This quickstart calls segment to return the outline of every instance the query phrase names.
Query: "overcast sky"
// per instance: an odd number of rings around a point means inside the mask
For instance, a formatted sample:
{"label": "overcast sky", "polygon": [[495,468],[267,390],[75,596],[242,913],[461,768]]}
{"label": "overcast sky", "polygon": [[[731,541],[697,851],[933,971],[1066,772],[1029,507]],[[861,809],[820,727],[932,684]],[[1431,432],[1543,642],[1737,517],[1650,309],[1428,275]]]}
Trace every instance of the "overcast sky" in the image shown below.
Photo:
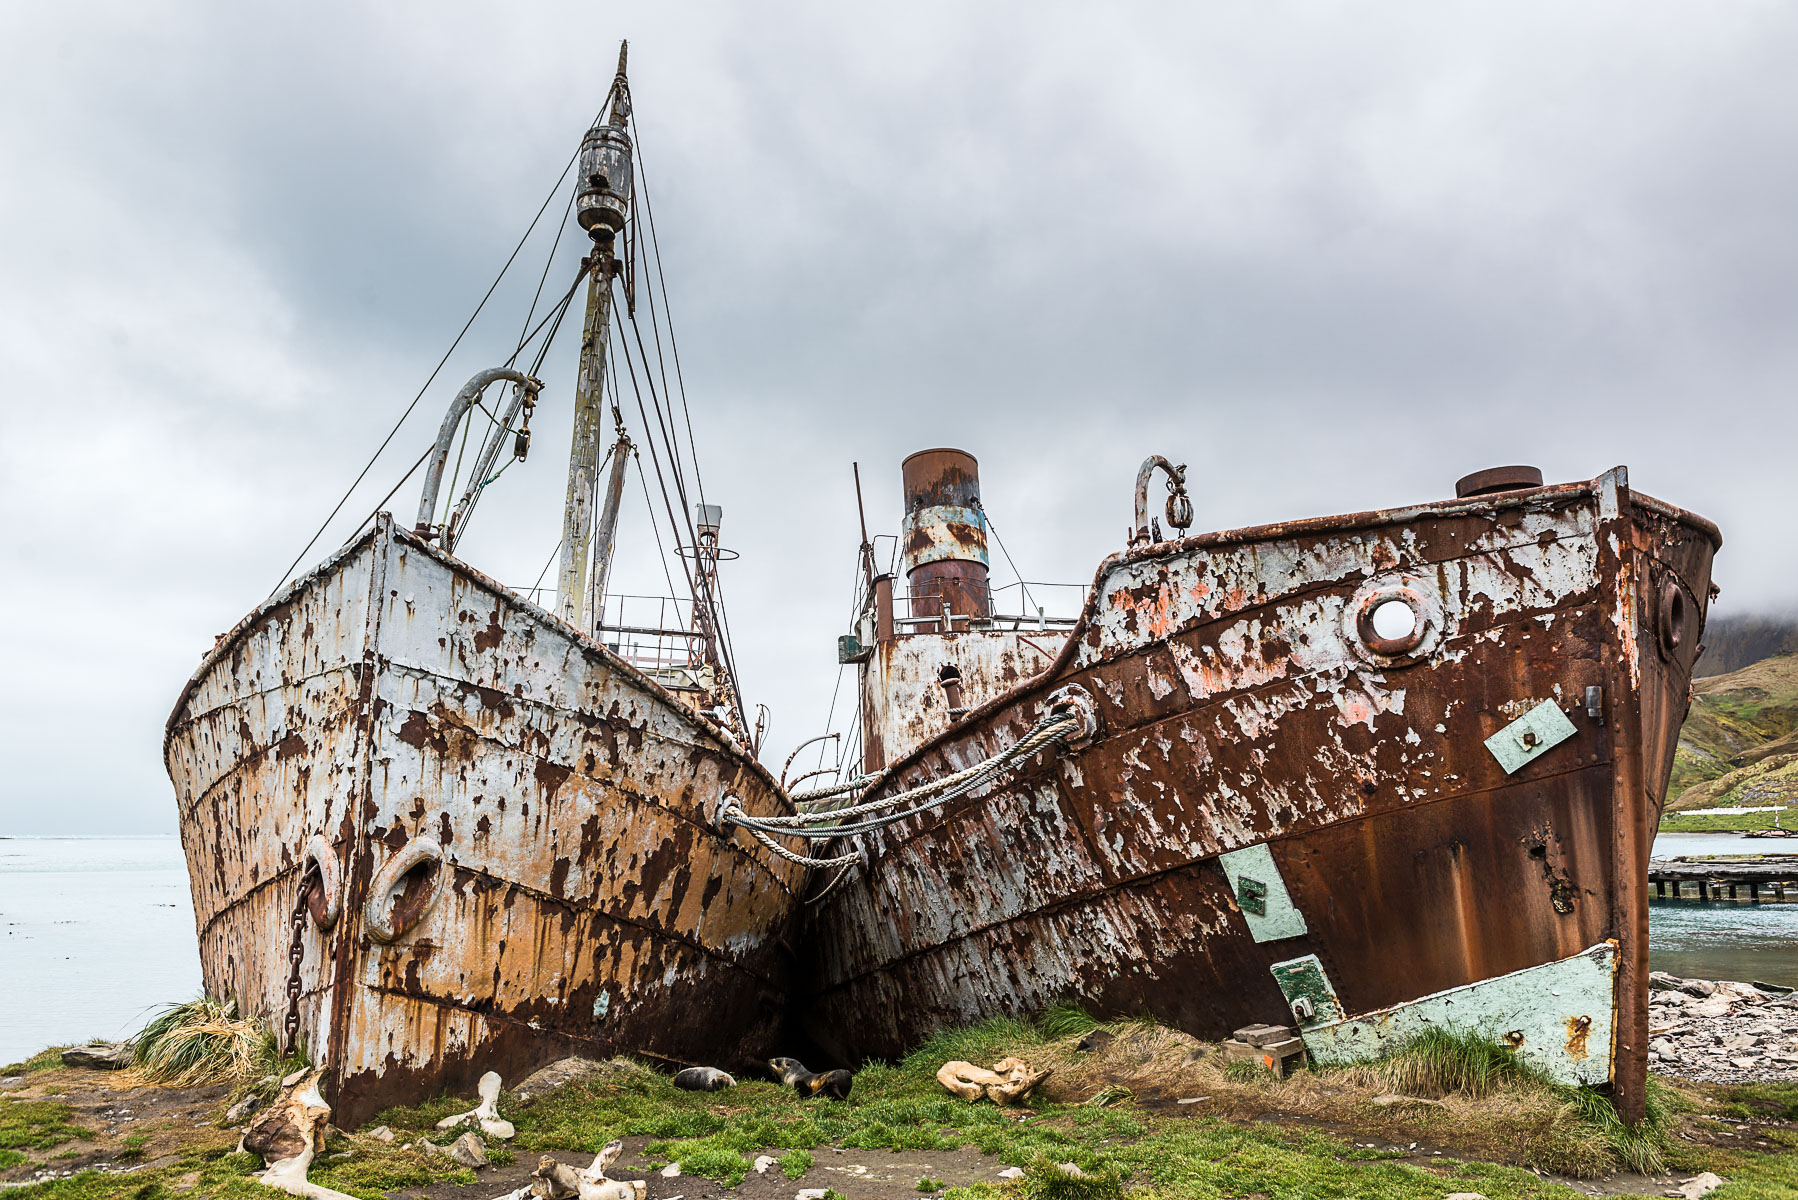
{"label": "overcast sky", "polygon": [[[633,92],[709,498],[725,505],[726,585],[746,691],[773,708],[770,758],[824,727],[856,559],[851,461],[861,462],[872,526],[896,529],[899,459],[916,448],[955,444],[980,457],[985,505],[1027,578],[1084,582],[1125,537],[1135,465],[1152,452],[1190,463],[1197,528],[1220,528],[1444,497],[1466,471],[1521,460],[1568,481],[1626,462],[1636,487],[1714,518],[1725,530],[1717,613],[1790,608],[1798,595],[1793,466],[1798,450],[1798,8],[1774,3],[1093,5],[459,4],[59,3],[0,5],[0,833],[173,831],[174,801],[159,757],[163,719],[204,650],[266,594],[421,384],[527,225],[605,94],[620,37],[630,37]],[[557,542],[572,385],[572,338],[550,360],[531,461],[507,473],[461,553],[507,583],[530,584]],[[526,248],[521,287],[503,289],[308,565],[344,538],[422,449],[459,383],[509,353],[549,242]],[[639,505],[621,534],[627,590],[660,590]],[[408,521],[418,498],[410,483],[392,505]]]}

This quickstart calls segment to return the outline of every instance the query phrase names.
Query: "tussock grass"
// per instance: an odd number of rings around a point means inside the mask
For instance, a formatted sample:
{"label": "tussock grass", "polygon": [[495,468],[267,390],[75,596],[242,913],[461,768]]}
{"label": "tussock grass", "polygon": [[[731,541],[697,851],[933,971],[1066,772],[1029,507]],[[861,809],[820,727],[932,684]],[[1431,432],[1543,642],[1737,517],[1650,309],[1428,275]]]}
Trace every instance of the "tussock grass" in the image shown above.
{"label": "tussock grass", "polygon": [[1508,1086],[1528,1086],[1548,1083],[1542,1073],[1499,1044],[1478,1035],[1433,1028],[1414,1037],[1372,1070],[1391,1092],[1436,1099],[1453,1095],[1478,1100]]}
{"label": "tussock grass", "polygon": [[1036,1030],[1045,1038],[1058,1039],[1083,1036],[1099,1027],[1099,1022],[1087,1011],[1072,1001],[1060,1000],[1051,1004],[1035,1021]]}
{"label": "tussock grass", "polygon": [[1265,1085],[1273,1083],[1277,1078],[1271,1070],[1260,1063],[1248,1060],[1235,1060],[1225,1064],[1223,1068],[1223,1077],[1230,1082],[1245,1085]]}
{"label": "tussock grass", "polygon": [[240,1018],[234,1001],[221,1002],[205,996],[168,1006],[133,1038],[133,1074],[142,1081],[181,1086],[252,1080],[277,1071],[282,1065],[273,1033],[261,1022]]}

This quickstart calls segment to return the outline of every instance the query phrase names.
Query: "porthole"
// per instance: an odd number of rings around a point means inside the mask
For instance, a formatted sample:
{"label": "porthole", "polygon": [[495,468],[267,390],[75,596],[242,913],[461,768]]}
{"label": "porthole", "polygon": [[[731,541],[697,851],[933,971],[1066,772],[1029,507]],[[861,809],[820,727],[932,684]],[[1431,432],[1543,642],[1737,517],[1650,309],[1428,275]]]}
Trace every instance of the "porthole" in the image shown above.
{"label": "porthole", "polygon": [[365,928],[376,942],[391,942],[405,935],[423,919],[436,900],[441,886],[443,851],[434,838],[420,837],[414,839],[385,863],[373,881],[364,913]]}
{"label": "porthole", "polygon": [[1690,610],[1685,591],[1674,577],[1668,575],[1663,579],[1660,589],[1657,626],[1657,638],[1663,658],[1672,658],[1687,639]]}
{"label": "porthole", "polygon": [[1430,653],[1440,639],[1443,623],[1442,609],[1433,589],[1424,581],[1412,578],[1386,577],[1366,581],[1351,598],[1344,615],[1344,633],[1355,655],[1371,665],[1386,667],[1405,665]]}

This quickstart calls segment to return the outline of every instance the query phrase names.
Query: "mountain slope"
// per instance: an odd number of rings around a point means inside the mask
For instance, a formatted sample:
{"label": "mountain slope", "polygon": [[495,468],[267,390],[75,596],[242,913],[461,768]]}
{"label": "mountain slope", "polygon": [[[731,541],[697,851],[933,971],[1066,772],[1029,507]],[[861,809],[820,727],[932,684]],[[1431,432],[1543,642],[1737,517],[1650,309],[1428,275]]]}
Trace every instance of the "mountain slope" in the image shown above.
{"label": "mountain slope", "polygon": [[1705,627],[1700,655],[1694,666],[1695,673],[1702,676],[1719,676],[1737,671],[1763,659],[1784,654],[1798,653],[1798,615],[1770,615],[1748,614],[1721,616],[1712,614]]}
{"label": "mountain slope", "polygon": [[1692,809],[1798,803],[1798,654],[1785,654],[1757,661],[1732,673],[1695,679],[1693,705],[1682,728],[1669,789],[1668,815]]}

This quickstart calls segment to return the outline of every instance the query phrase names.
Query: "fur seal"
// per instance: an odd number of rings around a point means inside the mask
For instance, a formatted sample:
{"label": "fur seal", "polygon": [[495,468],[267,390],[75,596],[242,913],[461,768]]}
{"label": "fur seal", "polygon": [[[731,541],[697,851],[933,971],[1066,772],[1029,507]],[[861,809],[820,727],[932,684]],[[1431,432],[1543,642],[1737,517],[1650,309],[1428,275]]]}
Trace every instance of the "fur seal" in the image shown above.
{"label": "fur seal", "polygon": [[853,1081],[852,1071],[840,1069],[819,1073],[811,1072],[797,1059],[781,1057],[769,1060],[769,1066],[781,1083],[793,1087],[802,1099],[822,1095],[839,1100],[848,1100]]}
{"label": "fur seal", "polygon": [[681,1071],[673,1077],[674,1086],[685,1090],[706,1091],[714,1091],[735,1086],[736,1080],[724,1071],[710,1067],[691,1067]]}

